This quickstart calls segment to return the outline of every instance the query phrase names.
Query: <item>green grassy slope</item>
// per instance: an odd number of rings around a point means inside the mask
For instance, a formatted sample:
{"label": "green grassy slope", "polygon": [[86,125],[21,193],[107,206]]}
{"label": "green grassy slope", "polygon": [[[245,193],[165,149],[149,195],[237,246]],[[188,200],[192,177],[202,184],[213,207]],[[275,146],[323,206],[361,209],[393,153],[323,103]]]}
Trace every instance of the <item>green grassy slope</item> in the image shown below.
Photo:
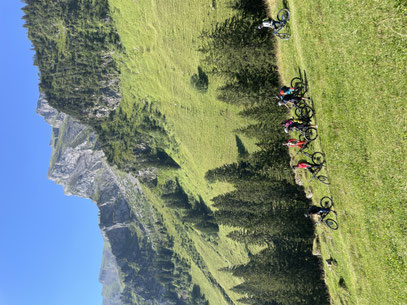
{"label": "green grassy slope", "polygon": [[[217,22],[230,16],[232,10],[226,6],[226,1],[217,1],[215,10],[210,6],[210,2],[194,1],[182,2],[174,0],[170,1],[153,1],[109,0],[111,9],[125,52],[119,60],[121,64],[121,84],[123,100],[120,106],[122,111],[130,115],[134,103],[141,103],[143,99],[154,100],[153,104],[163,115],[169,133],[177,143],[177,147],[168,147],[169,153],[182,167],[177,172],[162,170],[159,175],[159,184],[164,183],[167,178],[173,178],[175,174],[189,194],[196,196],[200,195],[206,203],[210,203],[210,198],[231,189],[228,184],[209,185],[204,178],[204,174],[208,170],[237,160],[237,150],[234,130],[247,124],[238,114],[239,108],[216,100],[216,89],[222,84],[222,80],[209,75],[209,87],[207,93],[201,93],[190,85],[190,79],[196,73],[202,56],[198,50],[201,44],[199,37],[203,29],[209,29]],[[213,283],[213,278],[223,288],[232,300],[236,301],[240,296],[228,289],[240,283],[239,279],[218,269],[247,261],[247,251],[243,245],[236,243],[225,237],[229,229],[220,228],[218,244],[208,242],[199,231],[185,228],[176,212],[167,207],[153,191],[145,188],[146,195],[155,207],[163,216],[169,232],[174,239],[174,249],[192,264],[192,273],[193,281],[198,283],[211,304],[228,304],[218,285]],[[245,144],[251,152],[255,147],[253,142],[243,138]],[[193,244],[193,251],[188,245]]]}
{"label": "green grassy slope", "polygon": [[[406,75],[407,61],[407,3],[403,1],[341,1],[337,0],[325,1],[314,0],[303,2],[288,0],[287,5],[291,13],[290,25],[292,37],[289,41],[280,41],[278,53],[280,72],[285,83],[298,74],[299,69],[306,71],[310,89],[309,93],[314,101],[320,138],[314,149],[322,149],[326,155],[331,186],[327,187],[314,181],[311,185],[316,203],[323,195],[331,195],[334,199],[339,218],[340,228],[338,232],[329,232],[322,227],[318,230],[324,258],[334,257],[339,263],[325,272],[333,304],[407,304],[407,241],[406,237],[407,167],[407,79]],[[272,17],[283,4],[279,1],[269,0]]]}
{"label": "green grassy slope", "polygon": [[[180,164],[191,170],[191,174],[201,184],[205,184],[203,173],[210,169],[236,159],[236,144],[234,134],[235,129],[245,125],[244,121],[235,114],[240,110],[234,106],[219,102],[216,98],[216,89],[222,84],[222,80],[215,77],[209,76],[209,91],[203,95],[190,85],[190,78],[195,74],[202,58],[198,50],[201,45],[199,37],[203,29],[209,29],[218,21],[227,18],[233,11],[223,2],[218,1],[216,10],[212,10],[208,3],[193,1],[183,4],[173,1],[160,2],[152,1],[110,0],[112,10],[121,39],[127,54],[122,60],[122,89],[124,97],[121,107],[124,111],[128,111],[136,100],[150,98],[159,101],[159,110],[164,114],[171,133],[176,135],[179,146],[179,154],[173,156]],[[250,151],[254,149],[253,143],[244,141]]]}

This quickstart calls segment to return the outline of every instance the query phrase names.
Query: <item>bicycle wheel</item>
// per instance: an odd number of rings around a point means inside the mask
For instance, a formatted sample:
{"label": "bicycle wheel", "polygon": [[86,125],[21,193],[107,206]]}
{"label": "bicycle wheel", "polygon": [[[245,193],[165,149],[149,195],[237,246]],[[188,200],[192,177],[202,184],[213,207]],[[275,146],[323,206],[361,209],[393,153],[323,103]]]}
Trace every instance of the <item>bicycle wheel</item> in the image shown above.
{"label": "bicycle wheel", "polygon": [[287,22],[289,21],[289,17],[290,15],[289,10],[285,9],[281,9],[277,14],[277,20],[279,21],[283,21]]}
{"label": "bicycle wheel", "polygon": [[294,95],[299,97],[303,97],[307,91],[306,86],[306,85],[300,77],[296,77],[292,79],[290,83],[290,86],[294,88]]}
{"label": "bicycle wheel", "polygon": [[333,230],[337,230],[338,229],[338,225],[336,221],[332,219],[328,219],[324,220],[324,222],[329,228]]}
{"label": "bicycle wheel", "polygon": [[309,119],[313,117],[314,113],[313,109],[312,108],[308,106],[303,106],[305,107],[297,107],[295,110],[295,115],[302,120],[308,121]]}
{"label": "bicycle wheel", "polygon": [[319,165],[324,164],[325,162],[325,157],[323,153],[321,152],[316,152],[312,154],[311,158],[313,163]]}
{"label": "bicycle wheel", "polygon": [[327,196],[323,196],[325,197],[321,198],[320,202],[320,206],[326,209],[329,209],[333,207],[333,200],[329,197]]}
{"label": "bicycle wheel", "polygon": [[302,108],[308,105],[306,103],[304,100],[303,101],[301,97],[295,96],[291,99],[296,101],[294,102],[295,106],[296,107],[298,108]]}
{"label": "bicycle wheel", "polygon": [[304,84],[301,78],[300,77],[296,77],[292,79],[290,83],[291,84],[289,85],[295,89],[300,88],[300,87],[303,88],[304,86]]}
{"label": "bicycle wheel", "polygon": [[313,127],[310,127],[306,129],[304,133],[305,138],[309,141],[312,141],[316,139],[318,135],[317,129]]}
{"label": "bicycle wheel", "polygon": [[276,36],[283,40],[289,40],[291,36],[290,34],[286,33],[277,33]]}
{"label": "bicycle wheel", "polygon": [[322,182],[323,183],[328,185],[329,184],[328,179],[328,177],[326,176],[321,175],[316,177],[318,181]]}

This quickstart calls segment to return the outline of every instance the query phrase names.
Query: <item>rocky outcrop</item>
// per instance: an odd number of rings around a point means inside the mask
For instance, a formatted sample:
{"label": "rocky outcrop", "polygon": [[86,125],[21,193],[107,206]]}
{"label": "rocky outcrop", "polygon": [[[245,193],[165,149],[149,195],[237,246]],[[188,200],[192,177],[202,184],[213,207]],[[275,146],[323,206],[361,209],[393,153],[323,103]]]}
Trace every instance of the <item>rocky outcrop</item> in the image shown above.
{"label": "rocky outcrop", "polygon": [[[136,177],[118,170],[107,163],[102,150],[98,147],[96,135],[91,128],[65,114],[59,112],[49,105],[44,95],[41,95],[38,102],[37,111],[52,127],[52,137],[51,141],[52,153],[48,175],[50,179],[63,186],[65,194],[89,198],[96,203],[100,211],[99,220],[99,225],[106,243],[100,275],[100,282],[104,285],[103,292],[104,300],[102,305],[121,305],[120,295],[125,283],[125,269],[129,262],[137,262],[142,257],[139,245],[139,239],[143,237],[143,247],[153,248],[156,217],[154,209],[148,203],[144,196],[142,189]],[[137,290],[144,291],[143,283],[139,281]],[[143,177],[155,173],[140,173]]]}

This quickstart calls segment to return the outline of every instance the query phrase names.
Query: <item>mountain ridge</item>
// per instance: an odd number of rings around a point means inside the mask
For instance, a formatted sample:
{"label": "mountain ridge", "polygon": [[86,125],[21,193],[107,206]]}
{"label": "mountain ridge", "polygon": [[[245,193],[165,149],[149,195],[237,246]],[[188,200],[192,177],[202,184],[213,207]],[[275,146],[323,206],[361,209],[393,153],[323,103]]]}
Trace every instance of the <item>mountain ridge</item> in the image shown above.
{"label": "mountain ridge", "polygon": [[[99,279],[104,286],[104,291],[110,291],[107,297],[104,295],[103,305],[121,305],[120,296],[124,286],[119,279],[120,270],[125,264],[117,260],[117,256],[121,257],[128,255],[126,247],[127,242],[134,244],[138,243],[137,235],[133,233],[131,227],[136,220],[148,238],[151,231],[148,226],[151,226],[150,219],[143,217],[142,211],[136,214],[131,211],[138,204],[145,205],[150,208],[145,198],[137,178],[113,168],[107,163],[103,151],[98,147],[96,135],[91,128],[74,119],[70,116],[58,111],[48,104],[45,96],[41,93],[38,103],[36,112],[43,117],[52,127],[52,138],[50,144],[52,148],[52,153],[48,175],[49,179],[62,186],[65,194],[88,198],[95,202],[99,209],[99,224],[105,243],[104,256]],[[131,186],[131,195],[124,185]]]}

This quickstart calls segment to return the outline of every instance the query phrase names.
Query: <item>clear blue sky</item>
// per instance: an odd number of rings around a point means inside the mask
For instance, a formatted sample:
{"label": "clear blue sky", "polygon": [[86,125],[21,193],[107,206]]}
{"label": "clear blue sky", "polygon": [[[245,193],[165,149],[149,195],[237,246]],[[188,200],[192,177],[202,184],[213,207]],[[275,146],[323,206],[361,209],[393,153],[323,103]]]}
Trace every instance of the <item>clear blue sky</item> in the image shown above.
{"label": "clear blue sky", "polygon": [[23,3],[16,0],[0,0],[0,52],[1,64],[0,75],[1,116],[0,120],[1,140],[0,158],[1,162],[0,189],[0,244],[0,305],[102,305],[101,286],[98,281],[99,270],[101,262],[103,243],[98,226],[98,212],[95,204],[88,200],[64,195],[61,187],[46,178],[51,151],[50,144],[51,128],[35,111],[38,95],[38,70],[32,63],[33,52],[21,19]]}

